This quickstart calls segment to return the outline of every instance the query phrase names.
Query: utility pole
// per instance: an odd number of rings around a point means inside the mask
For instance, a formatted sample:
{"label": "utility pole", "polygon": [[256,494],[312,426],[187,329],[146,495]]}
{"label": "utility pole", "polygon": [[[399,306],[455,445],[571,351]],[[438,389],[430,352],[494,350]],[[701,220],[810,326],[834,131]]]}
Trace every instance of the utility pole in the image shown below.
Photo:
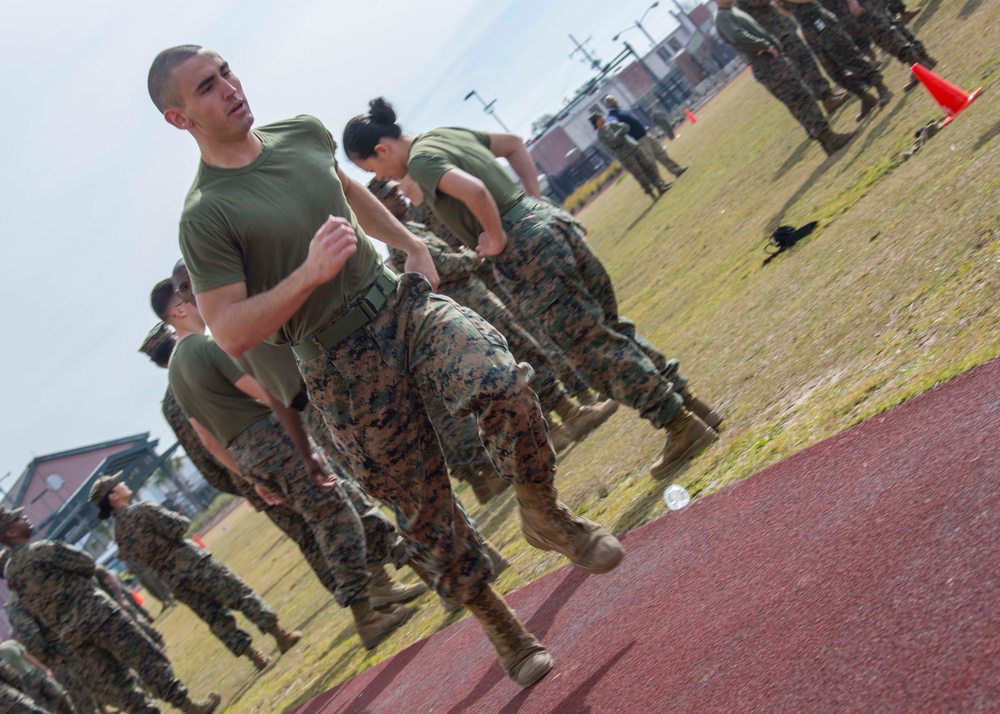
{"label": "utility pole", "polygon": [[495,112],[496,98],[488,103],[480,96],[476,90],[471,90],[464,98],[464,102],[475,96],[483,106],[484,112],[491,115],[500,125],[506,132],[510,132],[509,128],[504,123]]}
{"label": "utility pole", "polygon": [[601,71],[601,62],[595,57],[585,48],[585,44],[590,41],[589,37],[581,44],[571,33],[569,35],[570,40],[574,43],[575,47],[574,51],[568,57],[573,58],[578,51],[582,54],[590,64],[595,71]]}

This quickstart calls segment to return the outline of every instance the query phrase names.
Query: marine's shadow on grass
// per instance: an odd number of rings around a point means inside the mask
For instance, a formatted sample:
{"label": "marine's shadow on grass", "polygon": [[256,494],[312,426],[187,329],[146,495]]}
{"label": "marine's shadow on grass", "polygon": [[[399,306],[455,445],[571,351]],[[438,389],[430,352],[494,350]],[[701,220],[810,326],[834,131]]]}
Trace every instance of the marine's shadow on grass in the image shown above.
{"label": "marine's shadow on grass", "polygon": [[813,139],[806,137],[800,144],[788,157],[782,165],[777,170],[772,178],[772,182],[776,181],[782,177],[795,166],[802,161],[808,151],[813,143]]}
{"label": "marine's shadow on grass", "polygon": [[[853,165],[863,156],[865,156],[868,149],[875,140],[882,135],[887,126],[903,108],[911,94],[904,94],[887,113],[884,108],[872,117],[878,119],[878,123],[871,126],[865,134],[864,140],[860,147],[852,147],[853,155],[847,165],[848,167]],[[867,158],[871,158],[869,154]]]}
{"label": "marine's shadow on grass", "polygon": [[1000,121],[998,121],[979,137],[971,149],[974,151],[978,151],[988,144],[1000,134]]}
{"label": "marine's shadow on grass", "polygon": [[[927,23],[940,7],[942,0],[928,0],[928,2],[923,3],[920,8],[920,12],[911,24],[912,31],[916,33]],[[967,5],[978,2],[978,0],[967,0]]]}
{"label": "marine's shadow on grass", "polygon": [[632,230],[644,219],[651,210],[655,207],[656,203],[654,202],[645,208],[633,221],[626,229],[623,237],[629,233]]}
{"label": "marine's shadow on grass", "polygon": [[484,534],[492,534],[503,528],[510,520],[517,507],[516,500],[513,495],[513,488],[509,488],[492,499],[487,505],[488,510],[481,513],[475,520]]}
{"label": "marine's shadow on grass", "polygon": [[765,234],[771,234],[783,223],[787,213],[805,194],[831,167],[843,158],[845,151],[841,150],[831,157],[827,157],[805,180],[800,186],[789,198],[777,213],[769,220],[765,229]]}
{"label": "marine's shadow on grass", "polygon": [[670,482],[660,482],[650,480],[651,488],[630,507],[619,519],[612,528],[612,532],[616,534],[624,534],[649,520],[651,514],[662,498],[662,491]]}
{"label": "marine's shadow on grass", "polygon": [[958,14],[958,18],[963,20],[968,19],[971,15],[977,11],[982,4],[983,0],[966,0],[966,2]]}

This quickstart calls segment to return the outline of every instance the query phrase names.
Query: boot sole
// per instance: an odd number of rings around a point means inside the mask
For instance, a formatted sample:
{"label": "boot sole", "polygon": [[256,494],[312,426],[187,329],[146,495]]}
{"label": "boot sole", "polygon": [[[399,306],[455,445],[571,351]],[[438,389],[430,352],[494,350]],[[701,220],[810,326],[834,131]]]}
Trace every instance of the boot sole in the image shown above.
{"label": "boot sole", "polygon": [[426,585],[421,584],[412,586],[394,595],[372,596],[370,598],[371,608],[378,609],[393,604],[403,604],[411,601],[426,593],[428,589]]}
{"label": "boot sole", "polygon": [[582,427],[578,430],[571,428],[573,443],[581,441],[603,424],[620,408],[620,402],[613,402],[607,407],[608,411],[604,414],[602,414],[600,419],[588,425]]}
{"label": "boot sole", "polygon": [[718,434],[712,429],[707,432],[703,437],[695,442],[674,461],[668,465],[658,469],[650,468],[650,476],[655,480],[662,480],[670,476],[686,463],[693,458],[710,445],[719,439]]}
{"label": "boot sole", "polygon": [[409,620],[414,612],[407,607],[404,618],[396,625],[379,633],[375,636],[366,640],[362,640],[363,647],[369,651],[375,648]]}
{"label": "boot sole", "polygon": [[525,688],[529,687],[541,680],[553,667],[554,661],[549,651],[544,650],[534,653],[518,664],[508,675],[518,685]]}

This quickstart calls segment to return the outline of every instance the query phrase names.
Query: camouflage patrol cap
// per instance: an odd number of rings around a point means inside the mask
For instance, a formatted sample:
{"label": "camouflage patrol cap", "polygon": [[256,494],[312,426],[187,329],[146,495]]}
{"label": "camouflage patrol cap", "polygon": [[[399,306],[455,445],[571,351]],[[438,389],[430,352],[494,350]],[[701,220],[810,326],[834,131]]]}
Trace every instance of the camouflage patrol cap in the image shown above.
{"label": "camouflage patrol cap", "polygon": [[153,357],[157,352],[161,348],[172,339],[173,333],[164,322],[160,322],[150,330],[139,349],[140,352],[144,353],[148,356]]}
{"label": "camouflage patrol cap", "polygon": [[3,530],[18,520],[22,516],[24,509],[20,507],[9,510],[0,506],[0,530]]}
{"label": "camouflage patrol cap", "polygon": [[595,110],[589,115],[588,119],[592,125],[596,127],[597,121],[605,118],[603,113],[599,110]]}
{"label": "camouflage patrol cap", "polygon": [[399,183],[394,180],[381,180],[377,178],[373,178],[368,184],[368,188],[377,198],[382,199],[386,198],[392,190],[398,187]]}
{"label": "camouflage patrol cap", "polygon": [[91,489],[89,497],[89,502],[95,505],[99,505],[110,493],[115,486],[122,481],[123,472],[119,472],[112,475],[108,475],[102,476],[96,480]]}

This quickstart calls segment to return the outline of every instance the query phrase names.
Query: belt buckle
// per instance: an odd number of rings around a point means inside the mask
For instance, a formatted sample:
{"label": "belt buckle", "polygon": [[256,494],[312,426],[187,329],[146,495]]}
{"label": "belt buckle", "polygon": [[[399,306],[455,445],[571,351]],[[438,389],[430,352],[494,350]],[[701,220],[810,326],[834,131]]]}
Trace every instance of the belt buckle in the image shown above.
{"label": "belt buckle", "polygon": [[370,321],[375,319],[378,313],[373,304],[365,297],[357,307],[368,317]]}

